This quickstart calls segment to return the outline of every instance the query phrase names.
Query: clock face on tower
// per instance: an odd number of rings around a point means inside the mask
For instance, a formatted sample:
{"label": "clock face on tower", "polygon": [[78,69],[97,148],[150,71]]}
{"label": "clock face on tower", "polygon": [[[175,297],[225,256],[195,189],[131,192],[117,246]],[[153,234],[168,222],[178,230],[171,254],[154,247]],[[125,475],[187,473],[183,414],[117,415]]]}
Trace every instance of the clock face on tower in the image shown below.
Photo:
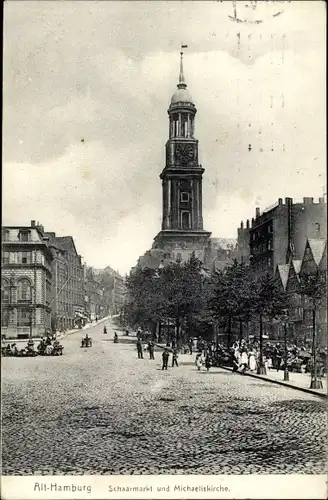
{"label": "clock face on tower", "polygon": [[183,164],[185,164],[194,159],[194,149],[192,145],[190,144],[177,144],[175,149],[176,159]]}

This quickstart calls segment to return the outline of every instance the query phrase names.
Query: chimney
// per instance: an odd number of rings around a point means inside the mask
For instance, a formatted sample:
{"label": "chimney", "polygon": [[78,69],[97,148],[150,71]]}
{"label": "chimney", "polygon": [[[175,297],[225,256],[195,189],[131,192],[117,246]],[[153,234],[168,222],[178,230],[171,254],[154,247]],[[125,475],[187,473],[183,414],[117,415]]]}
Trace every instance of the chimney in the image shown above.
{"label": "chimney", "polygon": [[243,229],[244,225],[242,220],[241,223],[240,228]]}
{"label": "chimney", "polygon": [[319,197],[319,204],[324,204],[325,201],[324,197]]}
{"label": "chimney", "polygon": [[35,220],[31,220],[31,227],[33,227],[33,229],[36,225],[36,221]]}
{"label": "chimney", "polygon": [[285,198],[285,203],[288,205],[292,205],[293,201],[293,199],[288,197]]}
{"label": "chimney", "polygon": [[303,202],[306,206],[306,204],[313,204],[313,197],[305,197],[303,198]]}
{"label": "chimney", "polygon": [[249,219],[247,219],[246,224],[246,229],[249,229],[250,225]]}
{"label": "chimney", "polygon": [[253,227],[255,222],[254,218],[253,217],[251,223],[252,221],[252,227]]}
{"label": "chimney", "polygon": [[281,205],[283,204],[283,199],[281,198],[278,199],[278,204]]}
{"label": "chimney", "polygon": [[258,207],[256,207],[256,220],[259,216],[260,218],[260,208]]}

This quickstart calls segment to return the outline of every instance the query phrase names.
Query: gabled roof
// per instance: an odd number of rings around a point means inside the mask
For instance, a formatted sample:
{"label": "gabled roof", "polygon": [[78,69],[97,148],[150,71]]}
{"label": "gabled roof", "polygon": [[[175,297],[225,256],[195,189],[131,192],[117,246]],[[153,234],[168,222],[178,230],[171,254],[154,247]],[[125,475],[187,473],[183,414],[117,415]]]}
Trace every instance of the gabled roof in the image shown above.
{"label": "gabled roof", "polygon": [[290,264],[279,264],[281,265],[277,265],[277,273],[279,276],[281,280],[284,290],[286,290],[288,280]]}
{"label": "gabled roof", "polygon": [[324,239],[308,239],[308,244],[311,250],[315,263],[316,263],[318,267],[320,263],[323,256],[327,241]]}
{"label": "gabled roof", "polygon": [[294,267],[295,273],[298,275],[300,272],[301,268],[302,260],[292,260],[292,263]]}

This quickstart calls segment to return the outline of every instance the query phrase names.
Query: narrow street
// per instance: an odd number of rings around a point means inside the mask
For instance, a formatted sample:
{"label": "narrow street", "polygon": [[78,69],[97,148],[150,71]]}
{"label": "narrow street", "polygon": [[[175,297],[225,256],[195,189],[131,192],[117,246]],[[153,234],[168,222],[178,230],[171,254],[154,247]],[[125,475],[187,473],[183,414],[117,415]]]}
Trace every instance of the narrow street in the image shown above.
{"label": "narrow street", "polygon": [[34,474],[251,474],[286,473],[321,474],[325,472],[326,403],[319,398],[298,391],[234,374],[217,368],[199,372],[194,365],[194,355],[179,356],[179,367],[171,368],[166,372],[161,370],[161,352],[155,352],[155,360],[150,360],[147,352],[142,360],[138,359],[135,345],[128,343],[113,344],[113,329],[107,322],[108,336],[102,333],[104,322],[87,330],[93,341],[91,349],[80,348],[80,341],[85,332],[74,333],[63,340],[64,355],[60,357],[2,358],[3,475]]}

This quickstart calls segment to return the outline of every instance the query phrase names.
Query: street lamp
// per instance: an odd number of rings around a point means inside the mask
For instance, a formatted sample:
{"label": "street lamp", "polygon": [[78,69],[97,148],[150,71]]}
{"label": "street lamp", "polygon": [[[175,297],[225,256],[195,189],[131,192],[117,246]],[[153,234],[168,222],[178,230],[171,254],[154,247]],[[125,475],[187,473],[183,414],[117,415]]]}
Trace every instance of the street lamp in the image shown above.
{"label": "street lamp", "polygon": [[[321,389],[324,387],[323,386],[320,374],[318,374],[317,359],[317,352],[316,325],[316,310],[315,303],[313,304],[312,317],[312,325],[313,333],[312,350],[313,364],[311,372],[311,381],[310,388],[313,389]],[[314,303],[314,298],[313,301]]]}
{"label": "street lamp", "polygon": [[287,363],[288,361],[288,350],[287,346],[288,334],[288,310],[285,310],[283,325],[284,327],[284,381],[289,381],[289,372]]}

